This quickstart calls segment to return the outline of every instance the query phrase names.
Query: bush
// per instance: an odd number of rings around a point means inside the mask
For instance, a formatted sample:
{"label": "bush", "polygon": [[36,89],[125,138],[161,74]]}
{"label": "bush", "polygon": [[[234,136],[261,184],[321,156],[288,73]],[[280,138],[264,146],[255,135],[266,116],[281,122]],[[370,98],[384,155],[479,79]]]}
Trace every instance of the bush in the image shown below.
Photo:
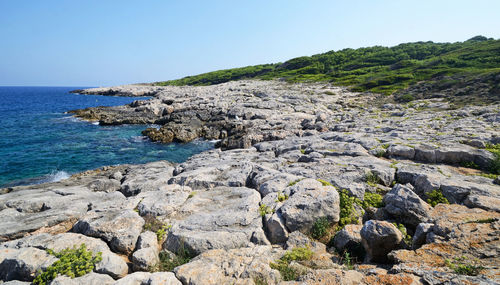
{"label": "bush", "polygon": [[403,237],[403,241],[409,246],[411,246],[412,242],[412,237],[407,233],[407,229],[406,228],[403,224],[393,223],[392,224],[397,227],[400,232],[402,233]]}
{"label": "bush", "polygon": [[273,209],[265,204],[261,204],[259,207],[259,212],[262,217],[263,217],[267,214],[272,214],[274,212]]}
{"label": "bush", "polygon": [[380,208],[384,206],[383,201],[383,197],[381,194],[375,193],[365,192],[364,197],[364,199],[362,203],[362,207],[365,209],[369,207],[371,207]]}
{"label": "bush", "polygon": [[44,271],[39,271],[32,284],[43,285],[48,284],[59,275],[65,275],[72,278],[79,277],[91,272],[94,268],[96,264],[102,260],[102,253],[98,252],[95,256],[87,249],[85,244],[81,244],[80,248],[67,249],[60,251],[62,252],[56,253],[48,248],[46,252],[60,259],[51,265]]}
{"label": "bush", "polygon": [[426,194],[428,198],[427,201],[432,207],[435,207],[437,204],[441,203],[445,204],[449,204],[449,202],[446,197],[445,198],[441,191],[442,190],[436,189]]}
{"label": "bush", "polygon": [[316,239],[319,239],[327,235],[329,229],[331,225],[331,224],[326,217],[322,217],[317,220],[316,221],[313,225],[312,229],[311,230],[311,236]]}
{"label": "bush", "polygon": [[488,170],[493,174],[498,175],[500,175],[500,144],[492,145],[493,144],[488,144],[486,148],[486,150],[490,151],[494,156],[495,157],[493,161],[491,163]]}
{"label": "bush", "polygon": [[362,203],[358,198],[349,196],[348,191],[344,189],[339,191],[340,205],[340,219],[338,225],[337,230],[341,230],[345,225],[350,224],[354,224],[358,223],[358,216],[356,213],[355,204],[361,205]]}
{"label": "bush", "polygon": [[303,273],[289,266],[292,261],[302,261],[309,260],[313,257],[313,252],[308,248],[293,248],[292,250],[285,253],[285,255],[278,260],[270,263],[270,267],[279,271],[284,281],[291,281],[296,280],[299,276],[303,274]]}
{"label": "bush", "polygon": [[276,202],[282,202],[288,199],[289,197],[289,195],[285,194],[284,194],[280,191],[279,193],[278,191],[277,198]]}
{"label": "bush", "polygon": [[377,187],[376,186],[380,181],[379,177],[374,173],[370,171],[371,172],[366,173],[365,176],[365,180],[368,185],[373,187]]}

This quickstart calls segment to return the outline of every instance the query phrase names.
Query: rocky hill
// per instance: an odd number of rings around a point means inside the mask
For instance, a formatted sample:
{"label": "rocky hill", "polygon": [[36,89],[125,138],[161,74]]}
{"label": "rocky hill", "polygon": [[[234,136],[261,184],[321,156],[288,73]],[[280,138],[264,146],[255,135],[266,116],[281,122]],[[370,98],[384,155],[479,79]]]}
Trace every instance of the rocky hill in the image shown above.
{"label": "rocky hill", "polygon": [[79,174],[57,183],[1,189],[0,201],[0,279],[11,284],[86,284],[498,284],[500,258],[500,103],[454,108],[443,98],[417,99],[407,103],[383,103],[371,94],[355,93],[328,83],[294,83],[246,80],[209,86],[189,87],[167,86],[163,87],[129,86],[84,91],[88,93],[151,95],[155,98],[117,107],[101,107],[74,111],[76,116],[103,124],[154,123],[161,126],[144,130],[144,134],[159,142],[188,141],[199,138],[219,140],[217,148],[194,156],[184,163],[176,164],[162,161],[141,165],[126,165],[107,167]]}

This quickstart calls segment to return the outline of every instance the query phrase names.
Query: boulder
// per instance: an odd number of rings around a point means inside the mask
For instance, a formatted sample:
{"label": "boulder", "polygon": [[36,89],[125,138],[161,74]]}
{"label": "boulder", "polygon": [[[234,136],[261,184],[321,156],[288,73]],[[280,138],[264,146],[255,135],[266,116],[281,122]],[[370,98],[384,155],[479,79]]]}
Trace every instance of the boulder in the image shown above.
{"label": "boulder", "polygon": [[100,238],[106,241],[113,251],[129,254],[134,250],[137,240],[141,232],[145,222],[134,210],[110,210],[105,212],[97,211],[90,211],[77,222],[74,227],[74,231],[89,236]]}
{"label": "boulder", "polygon": [[424,222],[428,219],[431,208],[428,204],[421,199],[417,194],[412,191],[413,187],[408,184],[406,185],[396,184],[390,192],[385,195],[383,199],[385,206],[385,211],[395,217],[398,222],[408,225],[415,228],[419,223]]}
{"label": "boulder", "polygon": [[135,271],[147,271],[149,270],[160,261],[159,258],[159,251],[157,248],[151,247],[146,247],[148,248],[143,248],[136,251],[132,254],[132,256],[131,260]]}
{"label": "boulder", "polygon": [[384,221],[380,221],[370,220],[365,223],[362,228],[360,233],[362,240],[362,244],[366,251],[368,260],[374,262],[379,262],[384,263],[388,261],[387,254],[393,250],[399,248],[403,239],[402,233],[391,223]]}
{"label": "boulder", "polygon": [[73,278],[63,275],[59,276],[52,281],[49,285],[83,285],[94,284],[111,285],[116,281],[108,275],[91,272],[87,274],[80,277]]}
{"label": "boulder", "polygon": [[360,232],[363,226],[361,225],[346,225],[343,229],[338,232],[337,233],[334,238],[333,243],[335,247],[339,252],[343,252],[345,250],[350,251],[350,250],[360,246],[361,242],[361,237]]}
{"label": "boulder", "polygon": [[317,181],[310,179],[306,179],[299,182],[293,187],[292,194],[279,210],[284,218],[287,228],[291,231],[299,230],[305,233],[309,232],[315,222],[320,218],[327,218],[329,222],[334,223],[339,221],[339,215],[340,211],[339,204],[339,195],[335,188],[330,186],[322,186],[322,184]]}
{"label": "boulder", "polygon": [[47,253],[46,251],[30,247],[28,248],[22,248],[18,249],[12,248],[4,248],[0,249],[0,280],[8,281],[12,280],[33,281],[38,270],[44,270],[59,259]]}

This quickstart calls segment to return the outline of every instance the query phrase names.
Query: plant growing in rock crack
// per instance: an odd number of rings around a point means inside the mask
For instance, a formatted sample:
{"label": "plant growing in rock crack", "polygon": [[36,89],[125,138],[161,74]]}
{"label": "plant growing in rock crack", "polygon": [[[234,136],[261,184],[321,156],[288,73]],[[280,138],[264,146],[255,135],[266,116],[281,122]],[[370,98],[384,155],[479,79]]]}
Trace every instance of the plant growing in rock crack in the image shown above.
{"label": "plant growing in rock crack", "polygon": [[320,239],[326,236],[331,226],[331,224],[326,217],[322,217],[318,219],[317,219],[313,225],[311,231],[311,236],[315,239]]}
{"label": "plant growing in rock crack", "polygon": [[337,226],[337,230],[341,230],[345,225],[350,224],[356,224],[359,217],[356,212],[355,204],[362,205],[361,201],[355,197],[351,197],[345,189],[340,190],[342,191],[338,191],[340,200],[340,217],[339,222]]}
{"label": "plant growing in rock crack", "polygon": [[487,144],[486,146],[486,150],[490,152],[494,155],[494,159],[493,160],[490,164],[488,168],[489,172],[493,174],[500,175],[500,144],[494,144],[496,145],[491,144]]}
{"label": "plant growing in rock crack", "polygon": [[286,252],[280,259],[270,263],[270,267],[279,271],[284,281],[291,281],[295,280],[299,277],[305,273],[295,268],[290,267],[290,263],[293,261],[303,261],[312,259],[313,253],[310,248],[306,247],[302,247],[300,248],[294,248],[290,251]]}
{"label": "plant growing in rock crack", "polygon": [[383,200],[383,196],[382,195],[377,193],[365,192],[364,197],[362,204],[363,209],[370,207],[380,208],[384,206]]}
{"label": "plant growing in rock crack", "polygon": [[160,272],[173,271],[173,269],[177,267],[187,263],[191,261],[191,260],[195,255],[191,252],[185,247],[184,242],[181,242],[178,249],[175,254],[170,254],[169,252],[161,251],[159,255],[159,263],[149,268],[149,272]]}
{"label": "plant growing in rock crack", "polygon": [[285,194],[283,194],[280,190],[277,195],[276,203],[277,202],[282,202],[288,199],[289,197],[289,195]]}
{"label": "plant growing in rock crack", "polygon": [[484,268],[483,266],[479,265],[478,261],[477,259],[471,260],[468,259],[464,256],[460,257],[457,257],[452,260],[448,259],[445,260],[445,264],[456,273],[459,274],[464,275],[475,276],[479,275]]}
{"label": "plant growing in rock crack", "polygon": [[156,231],[157,240],[160,242],[161,241],[165,238],[166,233],[172,228],[172,225],[168,224],[164,224],[161,228]]}
{"label": "plant growing in rock crack", "polygon": [[412,242],[412,238],[407,232],[407,231],[406,227],[402,224],[397,223],[393,222],[392,224],[401,232],[403,236],[403,240],[406,245],[411,246]]}
{"label": "plant growing in rock crack", "polygon": [[325,180],[321,179],[317,179],[318,182],[322,183],[323,186],[332,186],[333,188],[333,185],[329,182]]}
{"label": "plant growing in rock crack", "polygon": [[294,185],[304,179],[298,179],[289,183],[288,184],[287,186],[290,187],[290,186],[294,186]]}
{"label": "plant growing in rock crack", "polygon": [[366,183],[370,186],[375,187],[380,181],[379,177],[374,173],[370,171],[366,173],[364,178],[365,178]]}
{"label": "plant growing in rock crack", "polygon": [[265,204],[261,204],[259,207],[259,212],[262,217],[263,217],[267,214],[271,214],[274,213],[274,209],[273,209]]}
{"label": "plant growing in rock crack", "polygon": [[440,189],[436,189],[432,191],[427,193],[426,196],[428,197],[427,202],[428,203],[433,207],[440,203],[447,204],[449,204],[449,202],[446,197],[445,198]]}
{"label": "plant growing in rock crack", "polygon": [[191,192],[188,196],[187,199],[193,198],[196,194],[196,192],[195,191]]}
{"label": "plant growing in rock crack", "polygon": [[59,259],[43,271],[39,271],[32,284],[43,285],[48,284],[59,275],[65,275],[72,278],[79,277],[91,272],[94,268],[96,264],[102,260],[102,253],[100,252],[94,255],[91,251],[87,249],[85,244],[81,244],[79,248],[74,247],[73,249],[67,248],[57,253],[52,250],[46,249],[49,254],[53,255]]}

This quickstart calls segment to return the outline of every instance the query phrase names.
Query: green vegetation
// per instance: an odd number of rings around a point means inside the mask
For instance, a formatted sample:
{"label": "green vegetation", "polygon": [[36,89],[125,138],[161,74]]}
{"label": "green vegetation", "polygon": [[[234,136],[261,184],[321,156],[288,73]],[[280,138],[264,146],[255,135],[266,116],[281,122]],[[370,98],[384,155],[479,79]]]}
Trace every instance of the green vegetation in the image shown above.
{"label": "green vegetation", "polygon": [[378,186],[377,185],[380,181],[379,177],[374,173],[370,171],[365,174],[365,180],[368,185],[374,187]]}
{"label": "green vegetation", "polygon": [[362,203],[358,198],[349,196],[347,190],[343,189],[344,190],[339,191],[340,205],[340,218],[339,222],[337,226],[337,230],[341,230],[345,225],[350,224],[356,224],[358,221],[359,215],[356,213],[355,204],[361,205]]}
{"label": "green vegetation", "polygon": [[191,192],[188,196],[187,199],[193,198],[196,194],[196,192],[195,191]]}
{"label": "green vegetation", "polygon": [[[391,94],[396,91],[404,89],[418,82],[440,79],[438,88],[446,89],[465,80],[447,77],[458,75],[468,78],[490,74],[493,78],[500,73],[500,41],[478,36],[464,42],[448,43],[420,42],[406,43],[391,47],[376,46],[364,48],[353,49],[349,48],[337,51],[331,51],[317,55],[294,58],[282,63],[259,65],[215,71],[185,78],[155,83],[157,85],[212,85],[235,80],[252,78],[265,80],[282,78],[289,82],[330,82],[337,85],[350,86],[353,91],[367,91],[384,94]],[[409,102],[415,99],[412,95],[403,94],[397,99],[404,102]],[[498,83],[492,79],[492,94],[500,88]]]}
{"label": "green vegetation", "polygon": [[463,162],[459,164],[463,167],[475,169],[480,169],[480,167],[475,163],[471,161],[466,161],[468,162]]}
{"label": "green vegetation", "polygon": [[157,239],[158,241],[162,241],[164,238],[166,234],[172,227],[172,225],[163,225],[161,228],[156,231]]}
{"label": "green vegetation", "polygon": [[489,170],[489,172],[496,175],[500,175],[500,144],[494,144],[496,145],[490,144],[489,143],[486,147],[486,150],[490,151],[495,157],[495,158],[491,163],[488,170]]}
{"label": "green vegetation", "polygon": [[459,274],[463,275],[476,276],[480,274],[480,273],[484,268],[485,267],[479,265],[477,260],[472,260],[472,261],[468,259],[464,256],[460,257],[458,257],[452,260],[446,259],[448,260],[445,260],[446,265],[456,273]]}
{"label": "green vegetation", "polygon": [[289,195],[285,194],[283,194],[280,190],[277,195],[277,199],[276,202],[282,202],[288,199],[289,197]]}
{"label": "green vegetation", "polygon": [[333,188],[333,185],[329,182],[325,180],[321,179],[317,179],[318,182],[322,183],[323,186],[332,186]]}
{"label": "green vegetation", "polygon": [[349,270],[354,270],[353,261],[349,252],[347,251],[342,255],[341,259],[341,263]]}
{"label": "green vegetation", "polygon": [[406,228],[403,224],[393,223],[392,224],[402,233],[403,237],[403,241],[409,246],[413,245],[412,244],[412,237],[407,233],[407,229]]}
{"label": "green vegetation", "polygon": [[265,204],[261,204],[259,207],[259,212],[262,217],[263,217],[267,214],[272,214],[274,212],[273,209]]}
{"label": "green vegetation", "polygon": [[375,193],[365,192],[364,197],[364,199],[362,203],[362,207],[365,209],[369,207],[371,207],[380,208],[384,206],[383,201],[383,197],[381,194]]}
{"label": "green vegetation", "polygon": [[286,252],[285,255],[275,262],[270,262],[270,267],[279,271],[284,281],[292,281],[296,279],[304,273],[298,270],[289,266],[292,261],[302,261],[309,260],[313,257],[313,252],[309,248],[305,247],[306,248],[294,248],[290,251]]}
{"label": "green vegetation", "polygon": [[320,239],[326,236],[331,226],[331,224],[326,217],[322,217],[317,220],[316,221],[313,225],[313,226],[311,230],[311,236],[316,239]]}
{"label": "green vegetation", "polygon": [[291,182],[287,185],[288,187],[293,186],[297,183],[301,181],[302,180],[304,179],[298,179],[296,180]]}
{"label": "green vegetation", "polygon": [[449,204],[449,202],[446,197],[445,198],[441,191],[440,189],[436,189],[426,194],[428,198],[427,201],[432,207],[434,207],[438,204],[441,203],[445,204]]}
{"label": "green vegetation", "polygon": [[479,224],[491,223],[495,222],[499,219],[493,218],[484,218],[486,219],[481,219],[469,221],[465,222],[468,223],[481,223]]}
{"label": "green vegetation", "polygon": [[85,244],[82,244],[79,248],[67,249],[60,251],[62,252],[56,253],[48,248],[47,251],[49,254],[53,255],[59,259],[50,266],[44,271],[39,271],[32,284],[43,285],[48,284],[59,275],[65,275],[72,278],[79,277],[91,272],[94,268],[96,264],[102,260],[102,254],[100,251],[94,256],[91,251],[87,249]]}
{"label": "green vegetation", "polygon": [[175,255],[171,255],[170,253],[162,251],[159,255],[159,259],[160,259],[159,263],[149,269],[150,272],[160,272],[173,271],[173,269],[184,264],[188,263],[194,256],[186,247],[185,249],[184,243],[181,242],[181,244]]}

